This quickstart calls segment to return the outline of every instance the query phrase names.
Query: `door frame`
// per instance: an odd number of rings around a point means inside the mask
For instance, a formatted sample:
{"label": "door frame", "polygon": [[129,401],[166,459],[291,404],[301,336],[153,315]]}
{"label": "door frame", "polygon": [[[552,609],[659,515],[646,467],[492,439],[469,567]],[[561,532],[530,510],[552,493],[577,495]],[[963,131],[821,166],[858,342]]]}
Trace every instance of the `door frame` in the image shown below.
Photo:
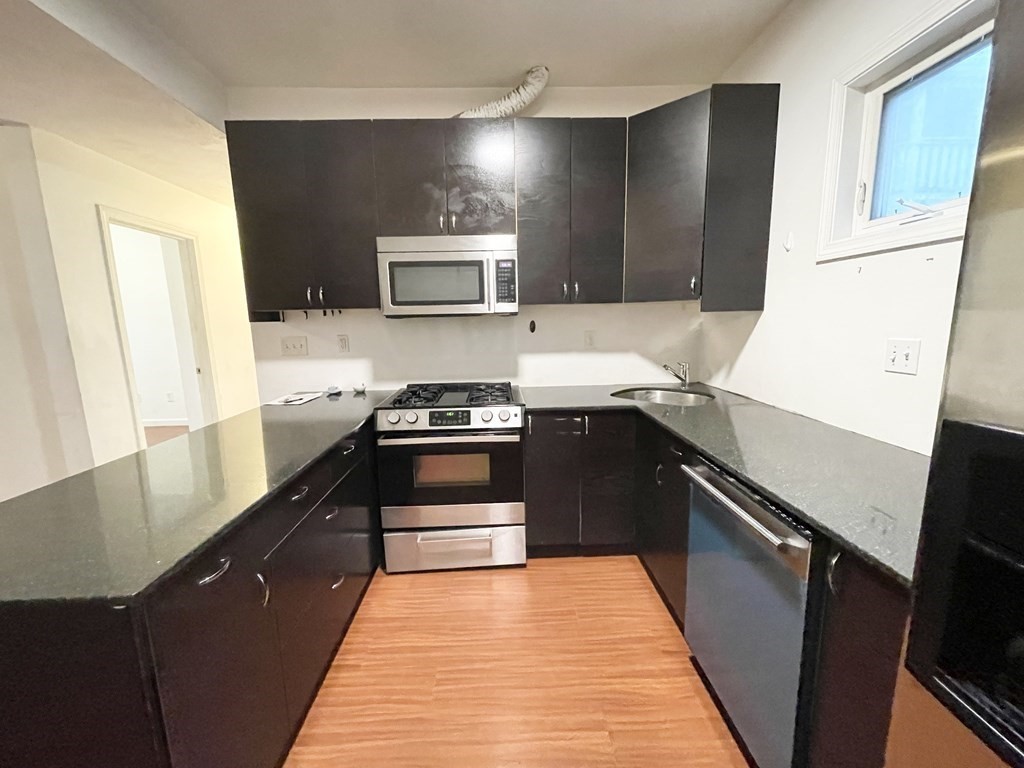
{"label": "door frame", "polygon": [[116,268],[110,226],[116,224],[175,240],[179,243],[186,307],[192,339],[194,359],[200,371],[197,375],[201,409],[201,421],[206,425],[219,419],[219,410],[216,396],[217,388],[206,318],[206,304],[199,278],[198,239],[195,234],[180,228],[125,211],[98,204],[97,208],[109,287],[117,326],[124,378],[130,394],[132,415],[138,449],[145,449],[147,444],[139,406],[136,397],[137,390]]}

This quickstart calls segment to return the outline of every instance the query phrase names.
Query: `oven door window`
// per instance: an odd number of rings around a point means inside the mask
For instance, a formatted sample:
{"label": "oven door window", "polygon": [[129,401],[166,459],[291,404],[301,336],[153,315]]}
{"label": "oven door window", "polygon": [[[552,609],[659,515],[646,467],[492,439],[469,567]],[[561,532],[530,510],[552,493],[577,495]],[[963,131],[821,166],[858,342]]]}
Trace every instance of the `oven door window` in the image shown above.
{"label": "oven door window", "polygon": [[443,454],[413,456],[413,483],[415,488],[432,488],[478,486],[488,486],[491,480],[490,456],[484,452],[473,454]]}
{"label": "oven door window", "polygon": [[391,302],[394,306],[480,305],[485,303],[485,264],[484,260],[460,261],[439,261],[393,262],[389,263]]}

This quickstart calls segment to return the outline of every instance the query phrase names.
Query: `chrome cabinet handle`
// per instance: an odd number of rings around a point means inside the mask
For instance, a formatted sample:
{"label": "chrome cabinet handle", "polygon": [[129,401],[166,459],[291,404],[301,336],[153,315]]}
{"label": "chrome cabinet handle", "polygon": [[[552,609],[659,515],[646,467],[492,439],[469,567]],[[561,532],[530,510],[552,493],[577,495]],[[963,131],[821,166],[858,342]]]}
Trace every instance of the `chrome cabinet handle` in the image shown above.
{"label": "chrome cabinet handle", "polygon": [[663,482],[661,478],[661,473],[663,469],[663,464],[659,463],[656,468],[655,479],[656,479],[656,483],[659,487],[663,485]]}
{"label": "chrome cabinet handle", "polygon": [[322,286],[320,286],[319,291],[319,300],[321,304],[322,308],[325,304],[324,303],[324,290]]}
{"label": "chrome cabinet handle", "polygon": [[341,456],[346,456],[350,454],[356,450],[357,446],[353,444],[346,447],[344,451],[342,451]]}
{"label": "chrome cabinet handle", "polygon": [[307,301],[308,305],[312,306],[311,295],[311,287],[307,285]]}
{"label": "chrome cabinet handle", "polygon": [[344,582],[346,578],[347,574],[342,574],[337,582],[331,585],[331,590],[335,590],[339,588]]}
{"label": "chrome cabinet handle", "polygon": [[696,286],[697,282],[696,276],[691,277],[690,285],[691,295],[696,296],[697,294]]}
{"label": "chrome cabinet handle", "polygon": [[291,502],[297,502],[303,500],[308,494],[310,489],[309,486],[303,486],[299,492],[291,497]]}
{"label": "chrome cabinet handle", "polygon": [[676,456],[681,457],[684,455],[682,451],[678,450],[675,446],[671,445],[669,446],[671,453],[672,453]]}
{"label": "chrome cabinet handle", "polygon": [[450,230],[453,234],[456,230],[456,214],[451,213],[449,217],[450,223]]}
{"label": "chrome cabinet handle", "polygon": [[826,579],[829,590],[832,595],[838,597],[839,593],[835,580],[835,569],[842,553],[841,551],[837,551],[828,561],[826,573]]}
{"label": "chrome cabinet handle", "polygon": [[220,559],[220,566],[215,572],[197,580],[197,585],[201,586],[205,586],[215,581],[224,575],[230,567],[232,562],[230,557],[225,557]]}
{"label": "chrome cabinet handle", "polygon": [[562,300],[565,301],[568,299],[568,283],[563,281],[562,286]]}
{"label": "chrome cabinet handle", "polygon": [[713,499],[751,529],[759,536],[767,541],[778,551],[784,551],[789,546],[787,541],[773,533],[761,523],[723,493],[693,468],[682,464],[681,469],[704,491]]}
{"label": "chrome cabinet handle", "polygon": [[264,592],[262,603],[262,607],[267,607],[270,600],[270,588],[268,580],[264,577],[262,573],[257,572],[256,577],[263,588]]}
{"label": "chrome cabinet handle", "polygon": [[527,415],[528,427],[528,434],[532,434],[532,414]]}
{"label": "chrome cabinet handle", "polygon": [[325,518],[326,521],[329,521],[335,518],[340,512],[340,507],[334,507],[331,512],[326,515]]}
{"label": "chrome cabinet handle", "polygon": [[574,295],[573,300],[574,302],[578,301],[579,297],[579,284],[577,280],[575,283],[574,281]]}
{"label": "chrome cabinet handle", "polygon": [[441,233],[443,234],[445,230],[444,218],[444,214],[440,214],[439,217],[439,228]]}
{"label": "chrome cabinet handle", "polygon": [[589,436],[589,415],[584,414],[584,434]]}

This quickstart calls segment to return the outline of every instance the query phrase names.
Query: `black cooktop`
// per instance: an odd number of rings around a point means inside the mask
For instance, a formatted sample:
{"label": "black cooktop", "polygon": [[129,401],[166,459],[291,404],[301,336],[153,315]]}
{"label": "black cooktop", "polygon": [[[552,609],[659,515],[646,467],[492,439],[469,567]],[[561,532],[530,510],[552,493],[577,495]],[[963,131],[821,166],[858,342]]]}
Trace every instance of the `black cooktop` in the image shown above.
{"label": "black cooktop", "polygon": [[406,408],[449,407],[478,407],[508,405],[515,403],[512,386],[508,381],[498,383],[451,383],[429,384],[411,384],[397,394],[385,407],[400,409]]}

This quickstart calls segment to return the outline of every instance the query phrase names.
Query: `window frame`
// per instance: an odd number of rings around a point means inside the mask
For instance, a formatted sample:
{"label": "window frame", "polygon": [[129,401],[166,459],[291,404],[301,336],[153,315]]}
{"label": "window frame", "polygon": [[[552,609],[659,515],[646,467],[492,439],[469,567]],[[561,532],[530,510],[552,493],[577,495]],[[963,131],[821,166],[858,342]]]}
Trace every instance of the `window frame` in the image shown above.
{"label": "window frame", "polygon": [[[884,95],[932,66],[966,48],[993,32],[996,0],[943,0],[904,26],[833,81],[831,109],[817,263],[895,251],[964,239],[969,196],[931,207],[936,213],[907,212],[871,220],[870,215]],[[862,180],[866,185],[862,212],[858,208]]]}
{"label": "window frame", "polygon": [[994,21],[988,21],[929,56],[896,74],[887,81],[865,93],[863,129],[860,143],[861,149],[861,160],[858,178],[864,189],[863,206],[860,201],[860,189],[855,197],[854,235],[869,231],[921,222],[944,215],[957,216],[962,219],[965,227],[970,195],[930,206],[934,214],[912,211],[871,219],[874,197],[884,98],[888,94],[934,66],[954,57],[987,37],[991,37]]}

